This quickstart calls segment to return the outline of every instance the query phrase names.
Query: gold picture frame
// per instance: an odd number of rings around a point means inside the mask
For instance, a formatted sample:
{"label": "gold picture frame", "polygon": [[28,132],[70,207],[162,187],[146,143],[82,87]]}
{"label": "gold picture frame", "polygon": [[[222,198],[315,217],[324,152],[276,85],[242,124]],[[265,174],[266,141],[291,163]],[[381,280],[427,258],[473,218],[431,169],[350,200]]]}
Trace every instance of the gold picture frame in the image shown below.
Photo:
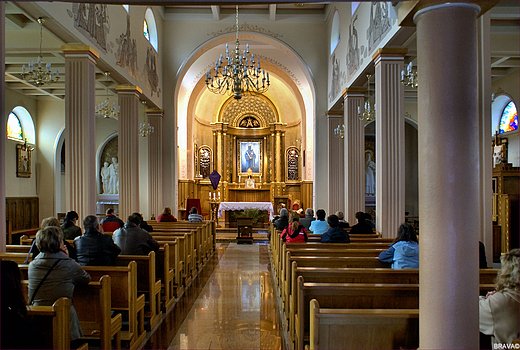
{"label": "gold picture frame", "polygon": [[31,178],[31,148],[27,146],[27,143],[22,145],[18,144],[16,147],[17,155],[16,160],[17,158],[17,172],[15,176],[25,178]]}
{"label": "gold picture frame", "polygon": [[[253,176],[262,175],[263,165],[263,140],[259,139],[241,139],[237,141],[237,160],[238,176],[248,176],[247,170],[251,167]],[[253,156],[248,163],[247,156],[248,150]]]}

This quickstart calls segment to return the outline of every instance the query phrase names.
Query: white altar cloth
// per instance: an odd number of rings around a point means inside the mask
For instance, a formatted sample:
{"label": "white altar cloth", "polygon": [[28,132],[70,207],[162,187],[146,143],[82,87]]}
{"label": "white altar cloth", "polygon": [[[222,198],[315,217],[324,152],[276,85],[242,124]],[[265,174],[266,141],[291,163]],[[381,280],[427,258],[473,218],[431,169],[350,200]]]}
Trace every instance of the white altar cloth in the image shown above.
{"label": "white altar cloth", "polygon": [[218,217],[223,217],[223,212],[226,211],[233,210],[256,209],[269,212],[270,221],[272,220],[274,215],[274,211],[273,206],[271,202],[221,202],[219,206],[218,213]]}

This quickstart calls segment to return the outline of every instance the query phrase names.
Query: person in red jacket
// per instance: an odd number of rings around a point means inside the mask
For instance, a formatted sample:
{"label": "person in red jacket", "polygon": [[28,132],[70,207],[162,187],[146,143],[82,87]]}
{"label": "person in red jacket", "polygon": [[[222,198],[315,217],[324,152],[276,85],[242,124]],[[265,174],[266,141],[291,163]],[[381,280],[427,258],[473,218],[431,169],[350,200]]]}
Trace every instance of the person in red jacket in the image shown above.
{"label": "person in red jacket", "polygon": [[157,218],[157,222],[177,222],[177,220],[171,213],[171,209],[168,207],[166,207],[163,212],[163,213],[158,216]]}
{"label": "person in red jacket", "polygon": [[292,212],[289,217],[289,224],[287,228],[282,231],[281,237],[288,243],[302,243],[307,242],[308,238],[307,232],[303,225],[301,225],[299,221],[300,215],[296,212]]}
{"label": "person in red jacket", "polygon": [[118,229],[124,226],[124,222],[120,219],[114,214],[114,209],[110,208],[106,210],[106,216],[101,222],[101,228],[102,226],[104,232],[113,232]]}

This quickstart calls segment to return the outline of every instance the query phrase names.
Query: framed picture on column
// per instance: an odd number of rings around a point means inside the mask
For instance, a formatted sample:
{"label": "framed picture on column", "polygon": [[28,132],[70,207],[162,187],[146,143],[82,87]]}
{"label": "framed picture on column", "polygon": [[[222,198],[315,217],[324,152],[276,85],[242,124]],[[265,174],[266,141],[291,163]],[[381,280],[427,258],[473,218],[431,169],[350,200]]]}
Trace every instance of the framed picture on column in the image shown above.
{"label": "framed picture on column", "polygon": [[261,168],[263,157],[263,149],[262,140],[253,139],[249,140],[240,139],[237,143],[237,158],[238,172],[240,176],[247,176],[248,169],[251,169],[253,175],[254,174],[261,175]]}

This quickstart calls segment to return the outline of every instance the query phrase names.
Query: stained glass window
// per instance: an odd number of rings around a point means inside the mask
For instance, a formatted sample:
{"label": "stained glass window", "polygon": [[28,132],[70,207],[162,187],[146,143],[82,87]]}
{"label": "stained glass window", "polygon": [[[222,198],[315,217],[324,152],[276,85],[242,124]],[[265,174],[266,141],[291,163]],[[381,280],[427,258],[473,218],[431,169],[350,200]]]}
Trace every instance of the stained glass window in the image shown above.
{"label": "stained glass window", "polygon": [[143,31],[144,35],[149,42],[150,40],[150,36],[148,28],[148,24],[146,20],[146,18],[143,22]]}
{"label": "stained glass window", "polygon": [[516,106],[513,101],[510,101],[503,110],[501,118],[500,117],[499,133],[502,133],[517,130],[518,128],[518,119],[517,110]]}
{"label": "stained glass window", "polygon": [[23,140],[23,132],[22,128],[21,123],[17,115],[11,112],[8,117],[7,130],[7,134],[8,138],[19,140]]}

